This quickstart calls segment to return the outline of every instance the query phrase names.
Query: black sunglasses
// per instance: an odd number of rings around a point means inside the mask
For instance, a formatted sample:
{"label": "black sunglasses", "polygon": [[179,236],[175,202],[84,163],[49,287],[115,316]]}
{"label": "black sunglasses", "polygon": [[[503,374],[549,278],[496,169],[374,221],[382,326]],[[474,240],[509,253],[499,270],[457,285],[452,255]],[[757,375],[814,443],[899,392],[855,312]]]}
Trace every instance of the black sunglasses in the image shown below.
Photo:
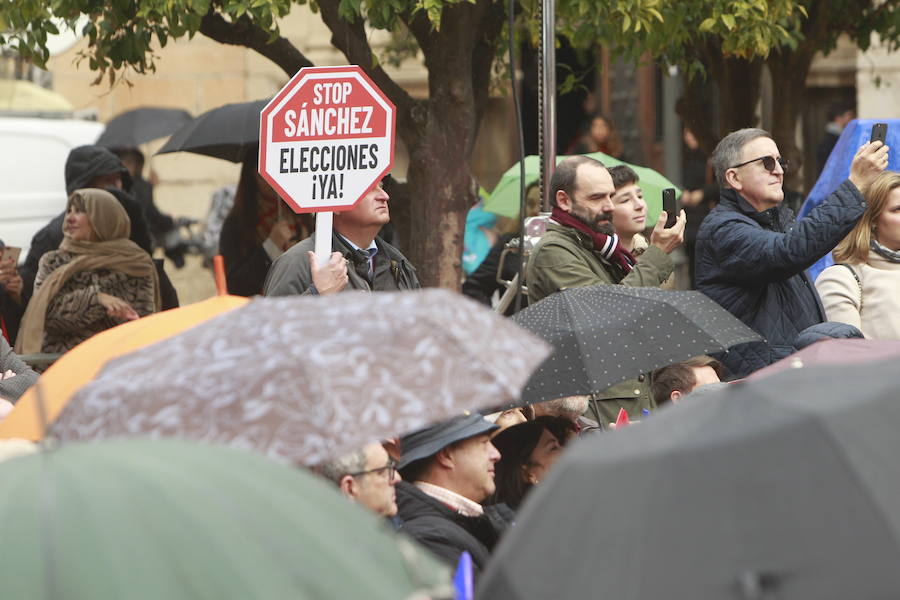
{"label": "black sunglasses", "polygon": [[388,480],[392,480],[397,469],[397,462],[393,459],[389,457],[388,463],[384,466],[368,470],[346,474],[353,477],[357,477],[368,474],[377,473],[387,470]]}
{"label": "black sunglasses", "polygon": [[734,165],[728,168],[738,168],[757,161],[762,161],[763,166],[767,171],[772,172],[775,170],[776,162],[781,166],[782,170],[786,173],[789,167],[789,160],[782,158],[776,158],[770,155],[760,157],[738,164]]}

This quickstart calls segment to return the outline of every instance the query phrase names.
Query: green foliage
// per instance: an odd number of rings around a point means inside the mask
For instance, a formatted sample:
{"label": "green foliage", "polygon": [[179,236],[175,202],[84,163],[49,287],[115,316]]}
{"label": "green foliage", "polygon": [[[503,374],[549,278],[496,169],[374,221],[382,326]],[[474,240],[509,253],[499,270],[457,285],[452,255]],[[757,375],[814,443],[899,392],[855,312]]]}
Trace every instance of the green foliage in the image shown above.
{"label": "green foliage", "polygon": [[[886,45],[889,51],[900,49],[900,3],[895,0],[868,1],[864,0],[832,0],[826,3],[822,0],[802,0],[800,8],[810,15],[809,21],[804,23],[804,39],[808,39],[819,50],[828,53],[835,47],[839,36],[847,34],[860,49],[865,50],[869,48],[873,34],[878,34],[881,43]],[[820,19],[824,19],[828,26],[824,27],[813,26]]]}
{"label": "green foliage", "polygon": [[378,51],[378,55],[380,62],[398,68],[405,60],[416,57],[420,50],[419,46],[414,37],[405,25],[398,23],[392,31],[387,43]]}
{"label": "green foliage", "polygon": [[715,41],[723,55],[746,58],[765,57],[777,47],[796,43],[801,22],[805,15],[804,8],[792,0],[612,0],[600,3],[589,0],[560,0],[558,10],[562,28],[576,47],[604,44],[615,54],[634,60],[645,54],[662,59],[667,63],[680,65],[690,73],[702,71],[696,51],[709,41]]}
{"label": "green foliage", "polygon": [[43,67],[50,56],[46,44],[48,34],[58,32],[58,25],[75,31],[81,17],[86,17],[88,23],[81,25],[81,33],[89,39],[90,47],[82,58],[87,58],[90,68],[98,73],[98,80],[108,73],[112,81],[115,77],[114,73],[129,68],[140,74],[155,71],[153,50],[154,43],[163,48],[171,38],[192,37],[199,31],[202,18],[213,8],[232,21],[243,17],[272,33],[273,40],[278,34],[277,18],[285,15],[290,11],[291,0],[228,0],[224,3],[211,0],[114,0],[110,2],[98,0],[5,0],[0,5],[0,21],[5,25],[0,42],[11,45],[25,58]]}
{"label": "green foliage", "polygon": [[[847,33],[864,49],[875,31],[895,49],[900,45],[900,2],[857,0],[603,0],[557,0],[557,30],[577,48],[607,47],[615,54],[635,60],[647,54],[664,62],[681,66],[688,75],[703,72],[702,47],[713,47],[726,56],[763,59],[776,49],[794,49],[806,38],[826,52],[834,47],[839,33]],[[91,44],[84,56],[100,78],[128,68],[144,74],[154,70],[153,48],[165,46],[169,40],[196,35],[207,12],[215,11],[231,22],[240,19],[269,32],[273,41],[279,34],[278,19],[289,12],[293,3],[308,3],[315,12],[318,0],[0,0],[0,40],[40,67],[50,58],[46,46],[47,36],[62,27],[73,29],[83,16],[88,23],[79,25]],[[426,15],[434,31],[439,31],[445,8],[471,0],[337,0],[339,13],[345,20],[363,18],[369,27],[393,32],[393,40],[379,57],[390,65],[417,52],[415,40],[402,26],[421,14]],[[540,0],[519,0],[518,28],[523,36],[537,46],[540,32]],[[817,40],[802,27],[825,14],[832,26],[816,29]],[[504,44],[498,38],[494,46],[502,52]]]}

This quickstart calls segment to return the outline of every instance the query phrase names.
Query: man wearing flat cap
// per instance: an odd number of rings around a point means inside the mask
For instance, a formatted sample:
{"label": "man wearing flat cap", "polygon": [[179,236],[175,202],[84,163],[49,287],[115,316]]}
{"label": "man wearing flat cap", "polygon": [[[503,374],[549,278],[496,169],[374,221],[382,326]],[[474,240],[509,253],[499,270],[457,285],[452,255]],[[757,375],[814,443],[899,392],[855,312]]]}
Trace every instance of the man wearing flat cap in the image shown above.
{"label": "man wearing flat cap", "polygon": [[439,556],[455,565],[464,550],[470,553],[476,573],[486,566],[490,552],[496,543],[506,521],[493,507],[482,507],[481,502],[495,491],[494,465],[500,458],[500,452],[492,445],[490,433],[498,428],[478,414],[460,416],[401,438],[400,472],[404,480],[396,485],[401,529]]}

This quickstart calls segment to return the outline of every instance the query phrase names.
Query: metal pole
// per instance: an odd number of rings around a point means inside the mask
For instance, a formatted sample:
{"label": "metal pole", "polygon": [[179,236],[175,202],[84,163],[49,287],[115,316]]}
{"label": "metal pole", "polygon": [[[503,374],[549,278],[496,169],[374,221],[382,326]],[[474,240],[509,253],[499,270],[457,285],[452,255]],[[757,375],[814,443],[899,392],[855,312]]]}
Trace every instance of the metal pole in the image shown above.
{"label": "metal pole", "polygon": [[682,123],[675,110],[676,100],[681,96],[683,89],[681,77],[674,68],[670,68],[668,73],[663,75],[663,134],[664,156],[664,172],[671,181],[677,182],[679,186],[683,187],[684,183],[682,175]]}
{"label": "metal pole", "polygon": [[550,191],[549,182],[556,164],[556,72],[555,49],[555,0],[542,0],[542,32],[541,53],[542,61],[541,112],[542,116],[541,125],[541,149],[542,187],[541,192],[543,212],[550,212]]}

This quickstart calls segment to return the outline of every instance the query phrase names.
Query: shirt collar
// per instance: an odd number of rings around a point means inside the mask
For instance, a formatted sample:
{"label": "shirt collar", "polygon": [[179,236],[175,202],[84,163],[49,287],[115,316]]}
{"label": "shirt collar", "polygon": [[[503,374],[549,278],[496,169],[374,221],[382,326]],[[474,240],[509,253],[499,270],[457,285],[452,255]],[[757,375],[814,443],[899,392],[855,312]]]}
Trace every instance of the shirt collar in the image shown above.
{"label": "shirt collar", "polygon": [[371,258],[377,253],[378,249],[377,245],[373,239],[369,246],[364,250],[347,238],[339,233],[335,232],[345,243],[355,250],[361,251],[368,255]]}
{"label": "shirt collar", "polygon": [[448,506],[462,516],[471,517],[478,517],[484,515],[484,510],[482,505],[443,487],[421,481],[417,481],[413,484],[423,492]]}

